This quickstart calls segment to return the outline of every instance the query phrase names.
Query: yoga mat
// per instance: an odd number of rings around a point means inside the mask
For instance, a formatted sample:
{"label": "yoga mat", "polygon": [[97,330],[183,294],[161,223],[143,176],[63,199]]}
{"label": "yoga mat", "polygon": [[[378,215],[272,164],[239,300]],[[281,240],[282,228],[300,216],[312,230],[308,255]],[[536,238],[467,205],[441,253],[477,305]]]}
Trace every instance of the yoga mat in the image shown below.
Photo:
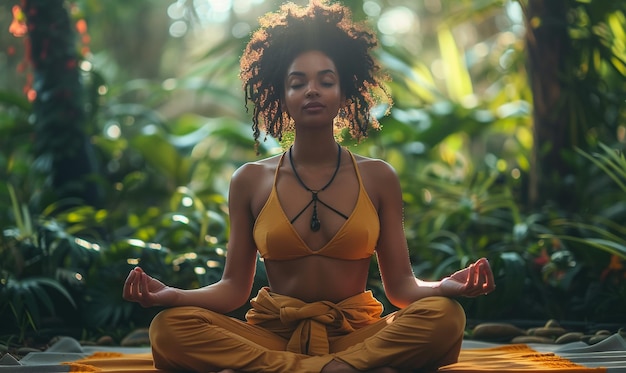
{"label": "yoga mat", "polygon": [[554,371],[572,373],[584,373],[589,372],[600,373],[607,372],[606,368],[598,367],[588,367],[577,364],[569,360],[552,353],[541,353],[524,344],[517,344],[470,350],[466,349],[461,351],[458,362],[438,369],[442,372],[460,373],[481,372],[500,372],[505,373]]}
{"label": "yoga mat", "polygon": [[[536,372],[589,373],[626,373],[626,342],[620,335],[616,334],[595,345],[586,345],[582,341],[564,345],[518,344],[509,345],[503,344],[493,344],[471,341],[464,341],[458,362],[441,368],[441,373],[473,373],[490,372],[513,373]],[[149,348],[122,348],[118,347],[82,346],[71,338],[63,338],[45,352],[32,352],[19,361],[13,359],[7,354],[0,361],[0,373],[10,372],[19,373],[59,373],[72,372],[76,373],[97,372],[122,373],[140,372],[163,373],[153,367],[152,358]]]}

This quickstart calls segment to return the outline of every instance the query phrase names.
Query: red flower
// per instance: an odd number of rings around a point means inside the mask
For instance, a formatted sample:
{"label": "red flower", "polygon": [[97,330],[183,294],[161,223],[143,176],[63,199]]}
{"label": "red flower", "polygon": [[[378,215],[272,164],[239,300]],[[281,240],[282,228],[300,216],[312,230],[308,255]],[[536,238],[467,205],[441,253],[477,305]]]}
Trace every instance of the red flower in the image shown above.
{"label": "red flower", "polygon": [[548,254],[546,249],[542,247],[540,256],[534,259],[534,263],[539,266],[542,267],[548,263],[550,262],[550,257]]}
{"label": "red flower", "polygon": [[87,24],[85,20],[83,19],[81,19],[76,22],[76,28],[79,34],[85,34],[87,31]]}
{"label": "red flower", "polygon": [[9,27],[9,32],[16,37],[21,37],[26,35],[27,31],[26,20],[21,8],[16,5],[12,7],[13,19]]}
{"label": "red flower", "polygon": [[[619,256],[615,255],[612,255],[610,259],[609,265],[605,268],[601,274],[601,280],[604,281],[610,274],[614,273],[618,273],[624,271],[624,263],[623,265],[622,260]],[[625,277],[626,276],[626,272],[624,272]]]}

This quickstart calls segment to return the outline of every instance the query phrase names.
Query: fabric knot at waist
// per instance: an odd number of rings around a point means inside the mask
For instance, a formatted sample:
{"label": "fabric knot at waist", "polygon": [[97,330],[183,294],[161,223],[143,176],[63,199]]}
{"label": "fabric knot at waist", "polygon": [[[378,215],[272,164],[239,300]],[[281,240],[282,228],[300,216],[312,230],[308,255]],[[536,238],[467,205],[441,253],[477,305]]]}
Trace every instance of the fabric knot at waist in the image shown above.
{"label": "fabric knot at waist", "polygon": [[304,302],[298,299],[269,292],[267,288],[260,290],[257,296],[251,300],[252,307],[246,315],[247,321],[252,324],[256,324],[278,334],[290,336],[286,349],[292,352],[310,355],[323,355],[329,353],[329,345],[328,334],[337,335],[346,334],[378,320],[382,312],[382,305],[372,295],[369,291],[356,295],[336,304],[332,302],[324,301],[309,303]]}

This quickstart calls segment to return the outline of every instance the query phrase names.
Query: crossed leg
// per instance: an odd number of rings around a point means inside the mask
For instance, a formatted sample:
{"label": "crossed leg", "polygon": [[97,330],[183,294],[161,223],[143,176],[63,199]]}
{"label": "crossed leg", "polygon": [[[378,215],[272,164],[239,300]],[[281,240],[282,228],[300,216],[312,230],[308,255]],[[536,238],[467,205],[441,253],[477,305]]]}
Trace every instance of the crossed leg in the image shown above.
{"label": "crossed leg", "polygon": [[153,321],[150,331],[155,366],[162,369],[228,373],[235,373],[239,371],[289,372],[306,372],[339,373],[343,372],[398,373],[419,368],[434,371],[440,366],[455,363],[460,349],[465,321],[463,310],[455,301],[440,297],[430,297],[416,302],[408,307],[373,324],[362,328],[346,336],[335,338],[330,342],[330,354],[322,356],[307,356],[286,351],[287,340],[265,329],[219,314],[195,307],[185,307],[167,310],[159,314]]}

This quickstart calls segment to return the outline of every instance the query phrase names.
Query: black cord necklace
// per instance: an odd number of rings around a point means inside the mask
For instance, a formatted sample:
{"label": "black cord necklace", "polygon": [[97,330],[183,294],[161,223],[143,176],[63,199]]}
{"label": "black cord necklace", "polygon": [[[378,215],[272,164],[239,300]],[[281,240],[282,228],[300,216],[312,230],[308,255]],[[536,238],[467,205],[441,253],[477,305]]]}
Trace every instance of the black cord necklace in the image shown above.
{"label": "black cord necklace", "polygon": [[313,190],[306,185],[298,174],[293,161],[292,152],[292,146],[289,150],[289,160],[294,174],[301,185],[312,194],[312,199],[304,208],[301,212],[296,215],[291,221],[292,224],[312,203],[313,205],[313,213],[311,218],[310,229],[315,232],[320,230],[321,223],[318,217],[317,208],[317,203],[318,201],[332,210],[347,219],[345,215],[329,206],[318,198],[318,193],[326,189],[332,183],[336,176],[340,167],[341,159],[341,148],[339,144],[337,144],[338,149],[337,166],[331,178],[325,186],[317,190]]}

